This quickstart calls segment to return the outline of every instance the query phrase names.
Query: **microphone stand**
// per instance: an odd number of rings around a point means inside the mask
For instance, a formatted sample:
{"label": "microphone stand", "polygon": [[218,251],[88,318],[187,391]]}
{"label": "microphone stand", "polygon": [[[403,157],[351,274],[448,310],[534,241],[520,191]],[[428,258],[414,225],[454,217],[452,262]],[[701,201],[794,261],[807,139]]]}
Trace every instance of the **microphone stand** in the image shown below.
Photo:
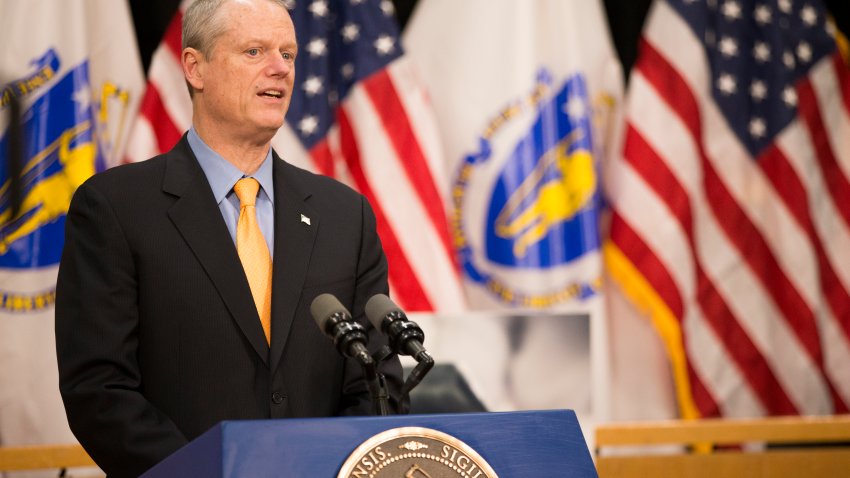
{"label": "microphone stand", "polygon": [[[363,369],[376,416],[389,416],[389,396],[385,376],[377,368],[377,364],[386,359],[392,352],[389,347],[385,346],[380,349],[368,360],[359,360]],[[422,380],[432,368],[435,363],[433,359],[424,349],[419,349],[413,357],[417,362],[416,367],[410,373],[404,383],[401,390],[402,401],[409,403],[410,399],[409,394]]]}
{"label": "microphone stand", "polygon": [[389,395],[384,374],[378,371],[377,364],[387,358],[391,352],[389,348],[385,346],[378,350],[368,361],[360,360],[363,369],[372,402],[374,409],[374,413],[378,416],[387,416],[390,414],[389,405]]}
{"label": "microphone stand", "polygon": [[374,381],[370,383],[370,394],[372,395],[373,405],[375,409],[375,414],[378,416],[387,416],[390,414],[389,405],[389,395],[387,389],[385,377],[382,373],[376,371],[376,376]]}

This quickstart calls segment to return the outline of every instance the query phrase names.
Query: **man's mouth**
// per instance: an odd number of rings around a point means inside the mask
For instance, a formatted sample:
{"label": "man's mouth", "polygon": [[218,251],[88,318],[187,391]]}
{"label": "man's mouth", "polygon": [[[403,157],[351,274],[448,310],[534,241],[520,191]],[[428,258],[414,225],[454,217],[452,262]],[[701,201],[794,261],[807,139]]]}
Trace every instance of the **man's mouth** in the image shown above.
{"label": "man's mouth", "polygon": [[260,93],[260,96],[275,98],[282,98],[284,93],[280,90],[265,90]]}

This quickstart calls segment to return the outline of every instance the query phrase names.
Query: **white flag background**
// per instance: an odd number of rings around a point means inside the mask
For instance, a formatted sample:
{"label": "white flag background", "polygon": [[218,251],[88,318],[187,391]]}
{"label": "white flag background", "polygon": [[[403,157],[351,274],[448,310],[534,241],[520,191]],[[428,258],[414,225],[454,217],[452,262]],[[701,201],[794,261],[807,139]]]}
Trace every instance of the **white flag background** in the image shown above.
{"label": "white flag background", "polygon": [[602,406],[605,370],[604,317],[602,313],[599,215],[602,207],[599,176],[605,143],[611,138],[622,91],[622,73],[610,40],[601,2],[555,0],[530,2],[479,0],[420,0],[402,40],[408,55],[417,65],[431,96],[447,163],[452,237],[464,272],[465,290],[471,307],[484,312],[458,317],[419,318],[427,325],[436,357],[454,360],[489,409],[544,408],[574,408],[580,413]]}
{"label": "white flag background", "polygon": [[[3,86],[0,164],[0,337],[0,445],[74,443],[59,395],[54,342],[54,317],[55,279],[64,236],[64,220],[72,193],[79,184],[95,172],[116,164],[122,153],[128,127],[134,117],[144,84],[136,40],[127,5],[124,1],[98,0],[59,2],[48,0],[0,0],[0,82]],[[12,218],[10,207],[8,162],[8,101],[14,96],[21,103],[25,136],[23,144],[22,207],[19,214]],[[54,470],[44,476],[57,476]]]}

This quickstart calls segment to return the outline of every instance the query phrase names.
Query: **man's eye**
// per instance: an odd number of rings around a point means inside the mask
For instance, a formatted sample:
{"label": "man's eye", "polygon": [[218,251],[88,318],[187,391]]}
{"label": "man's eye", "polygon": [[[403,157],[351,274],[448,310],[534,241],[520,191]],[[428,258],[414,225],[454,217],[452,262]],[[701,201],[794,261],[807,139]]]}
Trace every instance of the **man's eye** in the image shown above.
{"label": "man's eye", "polygon": [[294,59],[294,55],[292,53],[286,52],[281,52],[282,58],[286,60],[290,60],[290,61]]}
{"label": "man's eye", "polygon": [[255,48],[254,48],[247,50],[247,54],[251,56],[256,56],[260,53],[259,49]]}

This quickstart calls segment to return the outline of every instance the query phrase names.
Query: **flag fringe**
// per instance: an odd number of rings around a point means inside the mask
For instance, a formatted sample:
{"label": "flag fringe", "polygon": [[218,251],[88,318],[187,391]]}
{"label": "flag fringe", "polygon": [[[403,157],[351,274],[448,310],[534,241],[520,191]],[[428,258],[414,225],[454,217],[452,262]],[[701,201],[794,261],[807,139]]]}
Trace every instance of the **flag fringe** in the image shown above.
{"label": "flag fringe", "polygon": [[646,279],[616,244],[609,240],[603,246],[603,255],[606,268],[612,278],[626,295],[644,316],[648,316],[663,341],[671,365],[680,417],[686,419],[697,419],[701,416],[693,397],[687,370],[687,362],[680,325],[673,313]]}

